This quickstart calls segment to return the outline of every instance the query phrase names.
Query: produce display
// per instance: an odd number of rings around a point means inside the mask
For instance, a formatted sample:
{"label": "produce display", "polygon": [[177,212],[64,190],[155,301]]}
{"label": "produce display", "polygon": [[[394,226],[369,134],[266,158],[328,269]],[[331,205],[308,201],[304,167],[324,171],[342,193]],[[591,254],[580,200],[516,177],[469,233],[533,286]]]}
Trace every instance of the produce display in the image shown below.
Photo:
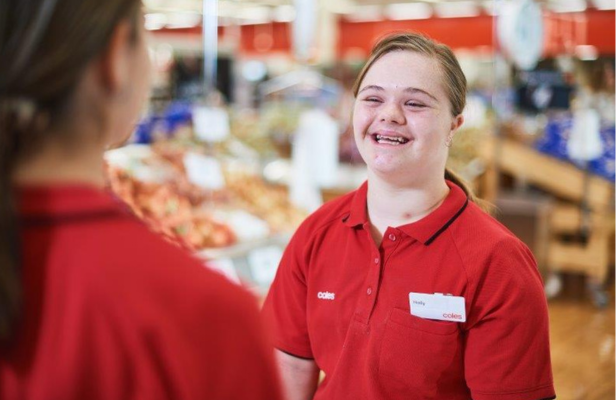
{"label": "produce display", "polygon": [[[209,158],[192,144],[168,142],[160,142],[151,146],[135,145],[108,152],[106,156],[108,185],[113,192],[129,206],[131,210],[153,230],[160,233],[173,242],[193,250],[227,247],[245,241],[262,238],[279,233],[294,231],[306,215],[288,202],[286,188],[269,185],[257,174],[249,168],[243,168],[235,164]],[[220,165],[224,184],[220,187],[209,188],[200,181],[195,183],[185,161],[188,154]],[[215,174],[216,171],[203,170],[202,174]]]}

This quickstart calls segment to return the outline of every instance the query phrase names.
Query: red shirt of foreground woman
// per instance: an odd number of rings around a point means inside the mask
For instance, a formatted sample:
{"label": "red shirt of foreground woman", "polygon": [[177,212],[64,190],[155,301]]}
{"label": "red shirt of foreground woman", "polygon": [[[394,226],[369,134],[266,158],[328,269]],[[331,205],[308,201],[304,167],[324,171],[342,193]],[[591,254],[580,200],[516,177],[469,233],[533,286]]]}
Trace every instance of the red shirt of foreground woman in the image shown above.
{"label": "red shirt of foreground woman", "polygon": [[0,398],[37,400],[98,399],[235,399],[278,400],[280,396],[272,350],[260,323],[255,300],[248,293],[206,268],[200,262],[147,230],[114,198],[103,191],[103,153],[106,148],[125,139],[139,113],[149,86],[149,64],[140,2],[136,0],[2,0],[0,8],[0,84]]}
{"label": "red shirt of foreground woman", "polygon": [[115,200],[94,187],[77,186],[29,187],[19,191],[24,250],[22,257],[22,272],[24,291],[23,322],[13,345],[3,353],[0,362],[0,398],[8,399],[278,399],[271,349],[261,328],[254,299],[247,293],[206,268],[199,262],[149,231]]}

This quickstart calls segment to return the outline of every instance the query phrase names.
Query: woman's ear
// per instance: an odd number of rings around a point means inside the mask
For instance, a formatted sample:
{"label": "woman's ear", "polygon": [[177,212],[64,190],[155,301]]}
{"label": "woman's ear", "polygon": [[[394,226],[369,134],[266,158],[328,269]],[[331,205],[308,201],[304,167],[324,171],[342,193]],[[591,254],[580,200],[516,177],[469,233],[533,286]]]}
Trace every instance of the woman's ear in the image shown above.
{"label": "woman's ear", "polygon": [[130,72],[132,37],[132,27],[127,19],[117,24],[113,31],[109,41],[99,58],[99,67],[101,83],[106,93],[113,95],[123,92],[123,89],[129,84],[130,76]]}
{"label": "woman's ear", "polygon": [[447,134],[446,143],[447,147],[450,147],[453,141],[453,139],[458,130],[463,123],[464,122],[464,118],[462,114],[461,114],[457,116],[452,120],[452,122],[448,136]]}
{"label": "woman's ear", "polygon": [[464,116],[461,114],[460,114],[454,118],[452,122],[451,129],[451,134],[454,135],[457,130],[461,127],[464,122]]}

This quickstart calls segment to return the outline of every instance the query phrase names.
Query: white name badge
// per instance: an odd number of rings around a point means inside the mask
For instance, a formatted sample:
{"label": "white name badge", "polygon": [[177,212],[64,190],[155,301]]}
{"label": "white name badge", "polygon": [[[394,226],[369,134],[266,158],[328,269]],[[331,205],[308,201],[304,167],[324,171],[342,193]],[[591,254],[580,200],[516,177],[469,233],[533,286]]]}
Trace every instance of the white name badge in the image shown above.
{"label": "white name badge", "polygon": [[447,321],[462,322],[466,322],[465,301],[464,297],[448,295],[444,295],[439,293],[431,294],[416,293],[410,292],[409,297],[411,314],[422,318]]}

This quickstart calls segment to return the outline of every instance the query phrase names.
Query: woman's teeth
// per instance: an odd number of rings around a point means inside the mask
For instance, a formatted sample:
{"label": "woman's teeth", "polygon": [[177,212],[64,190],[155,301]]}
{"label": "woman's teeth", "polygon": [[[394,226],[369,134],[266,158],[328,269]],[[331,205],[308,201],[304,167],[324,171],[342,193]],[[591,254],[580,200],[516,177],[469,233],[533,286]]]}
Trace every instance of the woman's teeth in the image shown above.
{"label": "woman's teeth", "polygon": [[379,135],[378,134],[374,136],[375,141],[380,144],[387,144],[396,146],[398,145],[407,143],[409,140],[405,138],[401,137],[395,137],[391,136]]}

